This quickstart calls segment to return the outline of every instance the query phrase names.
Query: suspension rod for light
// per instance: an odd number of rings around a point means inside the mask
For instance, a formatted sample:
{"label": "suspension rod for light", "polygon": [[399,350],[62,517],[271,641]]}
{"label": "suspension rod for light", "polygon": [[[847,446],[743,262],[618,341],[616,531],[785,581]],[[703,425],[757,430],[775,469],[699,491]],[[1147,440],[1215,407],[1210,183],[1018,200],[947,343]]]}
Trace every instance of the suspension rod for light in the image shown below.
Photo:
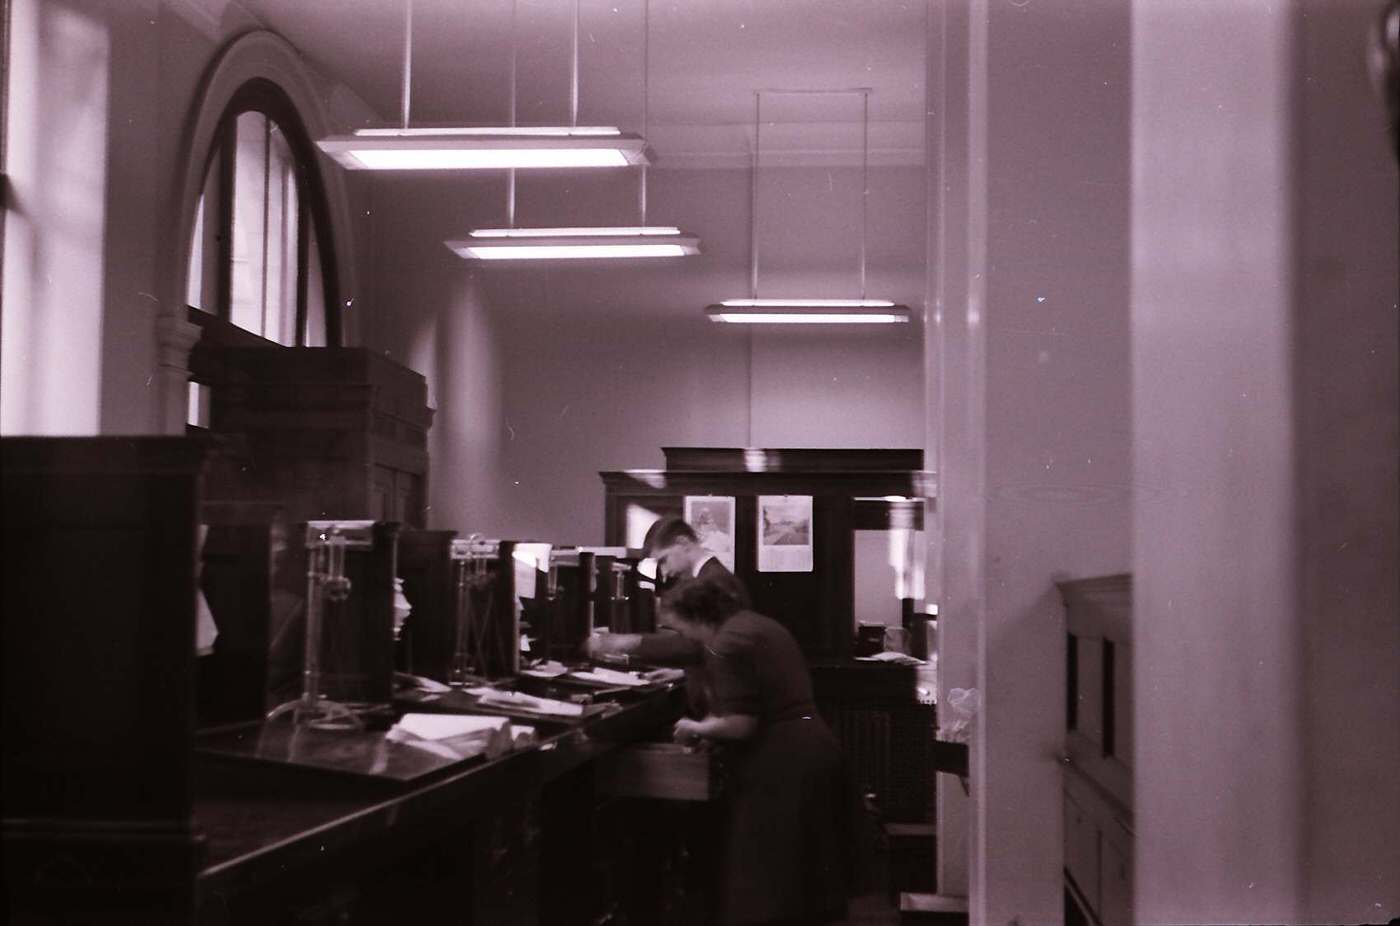
{"label": "suspension rod for light", "polygon": [[[514,187],[510,186],[507,228],[473,230],[466,239],[447,240],[444,245],[464,259],[492,261],[647,258],[692,256],[701,253],[699,238],[676,227],[647,225],[647,161],[641,161],[638,200],[639,223],[635,226],[582,226],[539,228],[516,228],[514,220]],[[645,134],[649,109],[649,0],[643,0],[643,55],[642,129]],[[574,5],[574,46],[571,56],[571,123],[577,120],[578,90],[578,0]]]}
{"label": "suspension rod for light", "polygon": [[[755,91],[754,114],[754,146],[751,160],[750,257],[750,297],[746,299],[729,299],[706,307],[706,315],[714,322],[749,324],[882,324],[907,323],[910,317],[909,307],[887,300],[867,298],[868,220],[869,102],[870,88],[835,89],[831,90],[766,88]],[[761,160],[761,106],[763,93],[790,94],[861,94],[862,101],[861,227],[859,245],[858,273],[859,299],[805,298],[759,298],[759,183]]]}
{"label": "suspension rod for light", "polygon": [[389,129],[366,129],[319,139],[316,145],[344,168],[358,170],[443,170],[623,167],[647,163],[650,157],[644,139],[610,126],[577,126],[577,13],[575,9],[573,71],[570,94],[570,125],[566,127],[524,127],[510,126],[409,128],[409,114],[412,65],[412,0],[405,0],[405,32],[400,127]]}

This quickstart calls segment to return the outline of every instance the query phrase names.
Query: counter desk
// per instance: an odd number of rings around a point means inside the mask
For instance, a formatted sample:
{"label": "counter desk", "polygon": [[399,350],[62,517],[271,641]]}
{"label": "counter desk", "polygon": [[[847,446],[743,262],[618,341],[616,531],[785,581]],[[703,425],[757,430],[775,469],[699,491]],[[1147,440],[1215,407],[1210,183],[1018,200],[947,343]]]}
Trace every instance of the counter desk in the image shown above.
{"label": "counter desk", "polygon": [[[598,814],[634,821],[639,809],[630,802],[612,802],[598,772],[599,762],[627,744],[664,737],[683,706],[680,690],[672,686],[634,695],[576,723],[535,722],[540,741],[490,760],[479,757],[447,765],[426,752],[419,768],[397,753],[390,774],[366,773],[385,748],[382,734],[310,732],[319,768],[267,760],[286,746],[285,737],[270,748],[260,725],[211,731],[196,737],[193,826],[206,845],[194,892],[199,922],[379,922],[413,913],[457,923],[591,922],[609,915],[608,905],[645,903],[638,880],[656,881],[657,872],[637,869],[643,853],[629,853],[626,846],[600,845]],[[251,744],[263,732],[263,759],[250,759],[256,749],[229,748],[242,731]],[[663,845],[648,846],[653,861],[666,855]],[[641,921],[641,908],[622,920]]]}

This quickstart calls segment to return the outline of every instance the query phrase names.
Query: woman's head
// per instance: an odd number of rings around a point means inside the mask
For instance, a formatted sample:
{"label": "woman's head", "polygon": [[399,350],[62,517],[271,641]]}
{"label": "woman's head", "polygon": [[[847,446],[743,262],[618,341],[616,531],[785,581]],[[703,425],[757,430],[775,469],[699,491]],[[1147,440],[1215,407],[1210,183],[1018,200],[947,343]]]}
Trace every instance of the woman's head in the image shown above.
{"label": "woman's head", "polygon": [[665,595],[661,606],[674,626],[687,636],[703,635],[717,627],[727,618],[741,609],[740,603],[732,593],[719,584],[707,580],[691,579],[682,581]]}

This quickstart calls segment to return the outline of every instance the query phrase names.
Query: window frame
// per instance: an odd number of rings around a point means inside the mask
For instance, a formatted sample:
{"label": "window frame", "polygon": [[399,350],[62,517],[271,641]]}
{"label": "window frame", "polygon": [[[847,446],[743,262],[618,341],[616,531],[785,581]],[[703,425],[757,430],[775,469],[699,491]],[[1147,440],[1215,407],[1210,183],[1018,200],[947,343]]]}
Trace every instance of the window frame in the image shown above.
{"label": "window frame", "polygon": [[[338,265],[329,209],[316,149],[299,114],[284,90],[271,80],[257,76],[243,83],[232,95],[220,116],[200,174],[207,186],[211,170],[218,169],[217,201],[211,213],[207,202],[205,220],[216,218],[213,311],[188,305],[188,319],[204,329],[203,342],[227,346],[305,346],[311,309],[308,272],[313,228],[318,248],[325,321],[325,346],[341,347],[343,330],[340,306]],[[296,255],[296,312],[294,345],[285,345],[231,323],[232,271],[233,174],[238,117],[249,112],[259,113],[279,128],[291,151],[298,203]],[[190,260],[196,248],[204,248],[204,242],[192,240]]]}

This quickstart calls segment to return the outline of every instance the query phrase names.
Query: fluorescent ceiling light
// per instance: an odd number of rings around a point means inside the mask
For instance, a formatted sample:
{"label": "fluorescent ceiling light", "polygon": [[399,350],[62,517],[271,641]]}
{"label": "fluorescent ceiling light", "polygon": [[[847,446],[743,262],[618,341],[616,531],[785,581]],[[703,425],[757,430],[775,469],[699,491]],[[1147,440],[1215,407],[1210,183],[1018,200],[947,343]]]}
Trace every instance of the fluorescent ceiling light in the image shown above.
{"label": "fluorescent ceiling light", "polygon": [[874,299],[792,299],[770,298],[741,298],[724,300],[719,305],[728,308],[755,308],[759,307],[774,308],[803,307],[838,308],[893,308],[896,304],[890,300]]}
{"label": "fluorescent ceiling light", "polygon": [[674,236],[682,234],[678,227],[654,226],[609,227],[586,227],[535,228],[502,228],[473,230],[468,234],[473,238],[536,238],[559,237],[609,237]]}
{"label": "fluorescent ceiling light", "polygon": [[651,257],[676,257],[700,254],[699,238],[672,227],[575,227],[560,228],[483,229],[471,232],[470,238],[445,242],[447,247],[463,258],[485,260],[632,258]]}
{"label": "fluorescent ceiling light", "polygon": [[808,300],[792,299],[770,300],[750,300],[741,299],[708,306],[706,315],[714,322],[749,324],[898,324],[909,322],[909,308],[886,300],[832,300],[824,299]]}
{"label": "fluorescent ceiling light", "polygon": [[651,162],[644,139],[612,127],[505,127],[479,128],[371,129],[317,141],[318,147],[348,170],[440,170],[623,167]]}

